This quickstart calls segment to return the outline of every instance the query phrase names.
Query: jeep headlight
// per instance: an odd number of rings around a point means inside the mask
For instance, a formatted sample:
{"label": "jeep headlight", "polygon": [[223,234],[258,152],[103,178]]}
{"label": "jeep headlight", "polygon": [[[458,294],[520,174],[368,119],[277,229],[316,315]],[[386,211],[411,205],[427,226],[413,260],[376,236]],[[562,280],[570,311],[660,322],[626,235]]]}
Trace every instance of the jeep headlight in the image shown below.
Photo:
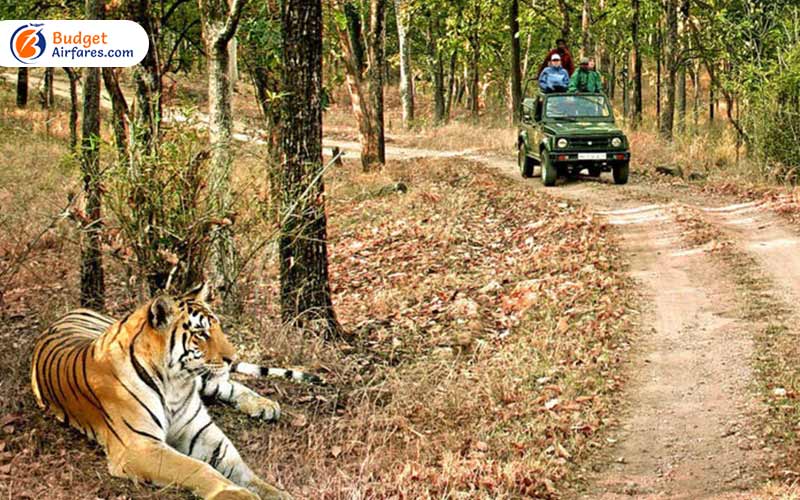
{"label": "jeep headlight", "polygon": [[568,142],[567,139],[563,138],[561,138],[557,140],[557,147],[563,149],[567,147],[568,146]]}
{"label": "jeep headlight", "polygon": [[621,147],[622,143],[622,139],[618,137],[614,137],[611,142],[612,146],[616,148],[617,148]]}

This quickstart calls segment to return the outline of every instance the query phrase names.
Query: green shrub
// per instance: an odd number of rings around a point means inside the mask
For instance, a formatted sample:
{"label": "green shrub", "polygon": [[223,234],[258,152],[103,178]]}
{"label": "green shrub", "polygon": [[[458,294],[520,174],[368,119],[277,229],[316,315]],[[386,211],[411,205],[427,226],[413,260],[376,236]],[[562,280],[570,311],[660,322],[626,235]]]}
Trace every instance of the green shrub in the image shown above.
{"label": "green shrub", "polygon": [[105,180],[107,207],[113,218],[109,225],[109,234],[112,239],[112,247],[127,265],[130,277],[146,284],[151,294],[165,287],[172,277],[171,283],[180,289],[200,280],[211,249],[220,228],[232,223],[229,214],[218,213],[215,209],[207,185],[209,151],[201,146],[205,143],[192,128],[185,126],[167,130],[156,157],[136,154],[136,148],[128,161],[115,163],[106,173]]}

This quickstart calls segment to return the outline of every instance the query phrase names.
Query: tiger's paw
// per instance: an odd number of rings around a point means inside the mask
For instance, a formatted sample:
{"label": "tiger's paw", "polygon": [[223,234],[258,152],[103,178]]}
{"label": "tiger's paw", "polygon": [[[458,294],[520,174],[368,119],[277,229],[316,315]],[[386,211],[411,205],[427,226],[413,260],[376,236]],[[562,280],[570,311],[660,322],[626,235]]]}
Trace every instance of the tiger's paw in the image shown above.
{"label": "tiger's paw", "polygon": [[209,497],[209,500],[259,500],[259,496],[244,488],[236,486],[229,486],[221,491]]}
{"label": "tiger's paw", "polygon": [[251,417],[267,421],[275,421],[279,419],[280,415],[280,405],[276,402],[256,394],[243,394],[237,402],[237,407],[243,412]]}
{"label": "tiger's paw", "polygon": [[293,500],[292,496],[286,492],[277,488],[258,478],[254,478],[250,483],[249,486],[253,491],[257,492],[261,500]]}

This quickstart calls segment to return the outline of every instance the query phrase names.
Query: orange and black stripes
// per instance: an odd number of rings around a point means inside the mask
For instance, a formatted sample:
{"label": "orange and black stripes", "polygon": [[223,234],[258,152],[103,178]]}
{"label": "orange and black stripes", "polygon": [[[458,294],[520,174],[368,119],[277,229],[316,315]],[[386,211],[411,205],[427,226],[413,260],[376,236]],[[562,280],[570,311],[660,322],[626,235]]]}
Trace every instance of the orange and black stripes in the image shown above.
{"label": "orange and black stripes", "polygon": [[89,310],[78,310],[61,317],[36,342],[32,358],[32,383],[38,400],[41,406],[52,409],[66,424],[71,425],[88,436],[97,440],[105,440],[101,428],[105,427],[117,439],[121,441],[120,436],[114,428],[112,417],[103,405],[87,376],[87,364],[93,361],[94,343],[105,331],[114,324],[113,320]]}

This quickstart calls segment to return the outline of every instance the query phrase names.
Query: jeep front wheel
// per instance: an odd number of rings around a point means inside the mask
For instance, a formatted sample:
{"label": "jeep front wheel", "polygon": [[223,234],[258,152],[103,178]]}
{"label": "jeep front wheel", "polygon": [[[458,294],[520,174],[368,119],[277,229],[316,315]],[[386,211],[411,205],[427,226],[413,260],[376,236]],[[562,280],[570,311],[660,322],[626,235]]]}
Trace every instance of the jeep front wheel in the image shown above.
{"label": "jeep front wheel", "polygon": [[525,178],[529,178],[533,176],[534,168],[534,163],[532,159],[528,157],[526,152],[526,148],[524,144],[520,144],[518,151],[518,164],[520,169],[521,175]]}
{"label": "jeep front wheel", "polygon": [[624,162],[626,163],[618,164],[613,166],[613,175],[614,183],[618,185],[622,185],[627,183],[629,175],[629,162]]}
{"label": "jeep front wheel", "polygon": [[556,184],[557,176],[557,169],[554,167],[547,151],[542,151],[541,154],[542,161],[541,164],[541,175],[544,186],[553,186]]}

